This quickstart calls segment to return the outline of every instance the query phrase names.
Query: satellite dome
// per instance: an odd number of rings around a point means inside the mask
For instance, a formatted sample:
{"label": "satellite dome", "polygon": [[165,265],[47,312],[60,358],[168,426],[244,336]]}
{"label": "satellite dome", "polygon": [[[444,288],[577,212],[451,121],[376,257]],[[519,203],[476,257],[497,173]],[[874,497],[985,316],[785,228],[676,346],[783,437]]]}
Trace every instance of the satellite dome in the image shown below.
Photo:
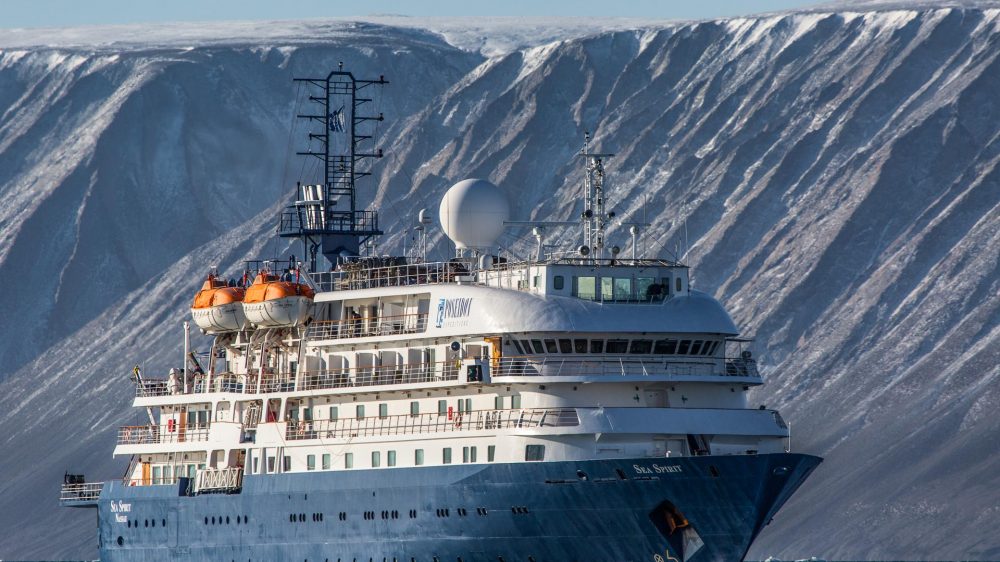
{"label": "satellite dome", "polygon": [[439,211],[442,228],[445,233],[455,244],[458,249],[487,249],[493,247],[505,228],[504,223],[509,219],[510,205],[503,191],[489,181],[481,179],[466,179],[455,184],[446,192],[441,202]]}

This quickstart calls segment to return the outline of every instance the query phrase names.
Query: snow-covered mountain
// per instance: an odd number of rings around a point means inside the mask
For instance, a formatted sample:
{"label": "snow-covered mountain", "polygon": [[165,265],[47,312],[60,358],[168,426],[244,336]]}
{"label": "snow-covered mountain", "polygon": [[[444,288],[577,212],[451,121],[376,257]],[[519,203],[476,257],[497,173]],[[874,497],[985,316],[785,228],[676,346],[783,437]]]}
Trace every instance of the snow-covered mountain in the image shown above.
{"label": "snow-covered mountain", "polygon": [[[274,217],[296,179],[311,180],[309,167],[289,155],[299,144],[289,138],[296,98],[291,76],[321,73],[342,60],[359,75],[385,75],[391,82],[382,100],[384,158],[362,196],[375,198],[391,231],[382,249],[400,248],[419,208],[435,209],[443,189],[464,177],[488,177],[508,192],[516,218],[565,220],[579,213],[579,149],[584,131],[595,131],[597,148],[613,152],[611,202],[618,214],[654,223],[643,242],[650,252],[685,252],[697,287],[717,294],[757,341],[770,384],[755,396],[791,420],[793,447],[828,459],[768,528],[752,554],[850,559],[995,559],[1000,557],[1000,475],[995,468],[1000,437],[1000,344],[1000,9],[979,7],[907,10],[845,9],[607,31],[583,37],[568,28],[561,40],[485,57],[482,42],[458,49],[442,33],[368,23],[327,25],[322,33],[250,36],[173,44],[44,47],[21,38],[0,52],[0,313],[5,322],[0,343],[0,507],[0,558],[90,557],[96,548],[92,512],[58,509],[55,498],[64,469],[81,470],[92,478],[116,477],[123,467],[110,459],[116,426],[134,420],[127,374],[135,362],[154,373],[180,361],[180,326],[204,270],[214,263],[232,272],[242,258],[285,251],[272,237]],[[511,231],[504,244],[528,252],[528,232]],[[569,229],[548,233],[550,244],[577,236]],[[532,45],[520,36],[491,43]],[[627,232],[611,233],[625,247]]]}

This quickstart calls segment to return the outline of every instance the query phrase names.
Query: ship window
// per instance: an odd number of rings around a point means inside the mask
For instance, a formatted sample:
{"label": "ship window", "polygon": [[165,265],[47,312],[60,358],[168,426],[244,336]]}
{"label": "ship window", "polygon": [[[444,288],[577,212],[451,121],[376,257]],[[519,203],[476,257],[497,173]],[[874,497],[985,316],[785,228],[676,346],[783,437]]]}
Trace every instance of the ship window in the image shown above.
{"label": "ship window", "polygon": [[439,416],[443,416],[447,415],[447,401],[445,400],[439,400],[438,403],[438,414]]}
{"label": "ship window", "polygon": [[520,409],[521,407],[521,399],[520,395],[513,395],[511,398],[511,408],[514,409]]}
{"label": "ship window", "polygon": [[196,476],[196,467],[194,464],[190,464],[189,466],[188,464],[188,472],[187,474],[188,478],[194,479]]}
{"label": "ship window", "polygon": [[623,354],[627,352],[628,346],[628,340],[608,340],[607,343],[606,352],[609,354]]}
{"label": "ship window", "polygon": [[452,448],[443,448],[442,455],[442,464],[451,464],[452,460]]}
{"label": "ship window", "polygon": [[525,461],[540,461],[544,460],[545,445],[534,445],[528,444],[530,445],[526,445],[525,452]]}
{"label": "ship window", "polygon": [[365,416],[365,409],[364,405],[357,405],[356,408],[356,418],[360,420],[364,418]]}
{"label": "ship window", "polygon": [[496,446],[494,445],[490,445],[488,446],[487,455],[487,461],[490,462],[494,462],[495,458]]}
{"label": "ship window", "polygon": [[276,457],[270,456],[268,457],[267,458],[267,472],[271,473],[275,472],[275,462],[276,462],[275,458]]}
{"label": "ship window", "polygon": [[327,453],[322,455],[322,470],[330,470],[331,466],[331,454]]}
{"label": "ship window", "polygon": [[477,462],[477,447],[475,446],[471,446],[470,451],[470,462],[474,462],[473,463]]}
{"label": "ship window", "polygon": [[463,457],[462,462],[465,463],[469,463],[470,461],[470,447],[466,446],[464,447],[463,448]]}
{"label": "ship window", "polygon": [[163,470],[163,483],[168,484],[172,483],[173,478],[172,477],[172,467],[166,465]]}
{"label": "ship window", "polygon": [[560,291],[564,289],[564,277],[560,275],[553,276],[553,286],[554,290]]}
{"label": "ship window", "polygon": [[652,346],[652,340],[632,340],[630,346],[629,353],[634,354],[647,354],[651,352]]}
{"label": "ship window", "polygon": [[636,297],[647,300],[652,298],[655,292],[650,290],[650,287],[654,284],[655,280],[654,278],[646,277],[638,277],[636,280]]}
{"label": "ship window", "polygon": [[338,414],[339,414],[337,406],[333,406],[329,408],[329,420],[334,421],[338,419]]}
{"label": "ship window", "polygon": [[411,401],[410,406],[410,412],[411,416],[415,416],[419,415],[419,402],[417,401]]}
{"label": "ship window", "polygon": [[587,353],[587,339],[573,339],[575,353]]}
{"label": "ship window", "polygon": [[592,300],[596,299],[596,277],[592,276],[576,277],[573,278],[573,294],[579,298],[583,299]]}
{"label": "ship window", "polygon": [[682,290],[682,281],[680,277],[677,277],[675,281],[675,288],[677,292],[683,291]]}
{"label": "ship window", "polygon": [[598,339],[596,340],[590,340],[590,353],[594,353],[599,354],[604,353],[604,340]]}
{"label": "ship window", "polygon": [[632,278],[614,278],[614,296],[615,300],[627,300],[631,298],[632,292]]}
{"label": "ship window", "polygon": [[613,300],[614,296],[614,279],[610,277],[605,278],[603,276],[600,281],[601,281],[601,296],[602,300],[608,301]]}
{"label": "ship window", "polygon": [[534,275],[532,281],[532,287],[535,288],[539,287],[541,284],[541,276],[539,275]]}
{"label": "ship window", "polygon": [[502,396],[498,396],[496,397],[495,398],[495,409],[500,410],[504,409],[503,408],[503,398]]}
{"label": "ship window", "polygon": [[380,466],[380,451],[373,451],[371,454],[371,467],[375,468]]}
{"label": "ship window", "polygon": [[346,469],[350,469],[353,468],[353,453],[347,452],[349,453],[345,453],[344,460]]}
{"label": "ship window", "polygon": [[291,471],[292,469],[291,457],[287,455],[283,457],[283,471],[286,472]]}
{"label": "ship window", "polygon": [[661,355],[668,354],[674,354],[676,347],[676,340],[667,339],[663,340],[656,340],[653,353]]}
{"label": "ship window", "polygon": [[568,339],[559,339],[558,341],[560,352],[566,354],[573,353],[572,342]]}
{"label": "ship window", "polygon": [[457,402],[457,406],[458,414],[461,415],[465,412],[465,408],[464,401],[463,399],[458,399]]}
{"label": "ship window", "polygon": [[521,347],[518,341],[516,340],[512,340],[512,342],[517,352],[517,353],[522,355],[526,353],[524,351]]}
{"label": "ship window", "polygon": [[533,349],[536,354],[541,354],[545,353],[543,346],[540,340],[531,340],[532,345]]}
{"label": "ship window", "polygon": [[308,422],[313,420],[313,415],[312,408],[310,407],[307,407],[303,408],[303,420]]}
{"label": "ship window", "polygon": [[387,403],[380,403],[379,406],[379,418],[385,419],[388,415],[388,408]]}
{"label": "ship window", "polygon": [[153,467],[152,472],[152,481],[153,485],[157,485],[161,484],[162,478],[162,471],[161,467]]}
{"label": "ship window", "polygon": [[681,340],[678,347],[677,354],[683,355],[687,354],[690,347],[690,340]]}
{"label": "ship window", "polygon": [[689,351],[689,355],[698,355],[701,353],[701,349],[703,341],[701,340],[695,340],[692,345]]}
{"label": "ship window", "polygon": [[559,352],[555,341],[551,339],[544,340],[547,354],[548,353],[554,354]]}
{"label": "ship window", "polygon": [[391,450],[387,452],[387,466],[392,467],[396,466],[396,450]]}
{"label": "ship window", "polygon": [[528,340],[522,339],[520,342],[525,354],[531,354],[533,353],[532,349]]}
{"label": "ship window", "polygon": [[415,465],[420,466],[424,464],[424,449],[415,449]]}
{"label": "ship window", "polygon": [[307,455],[307,470],[311,471],[316,469],[316,459],[314,454],[309,454],[311,455]]}

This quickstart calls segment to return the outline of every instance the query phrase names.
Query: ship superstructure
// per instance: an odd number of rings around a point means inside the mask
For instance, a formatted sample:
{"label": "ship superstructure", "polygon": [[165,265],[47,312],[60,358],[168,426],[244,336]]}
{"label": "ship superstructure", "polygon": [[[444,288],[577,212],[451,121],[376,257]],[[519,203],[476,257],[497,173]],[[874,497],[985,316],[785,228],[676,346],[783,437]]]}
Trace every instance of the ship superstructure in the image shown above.
{"label": "ship superstructure", "polygon": [[[324,184],[297,186],[297,200],[282,216],[279,232],[302,240],[308,265],[292,260],[250,264],[237,282],[210,273],[191,307],[196,324],[215,338],[204,362],[189,354],[186,366],[154,380],[137,371],[135,406],[147,412],[149,424],[120,428],[114,453],[132,458],[124,478],[96,485],[69,479],[63,490],[64,504],[98,507],[101,560],[434,560],[732,560],[742,558],[756,535],[820,460],[787,451],[789,430],[777,411],[749,406],[746,392],[763,382],[745,340],[717,300],[690,287],[688,268],[675,260],[643,258],[606,247],[606,227],[615,217],[604,209],[604,163],[611,155],[582,151],[585,173],[581,245],[559,255],[541,251],[526,260],[496,251],[495,238],[512,223],[503,191],[483,180],[460,181],[446,194],[440,209],[442,227],[458,248],[454,259],[435,263],[420,257],[359,256],[366,240],[379,234],[375,212],[357,210],[354,193],[358,161],[381,153],[360,151],[369,138],[359,125],[382,117],[361,115],[358,89],[386,81],[360,81],[341,69],[311,83],[325,91],[316,118],[322,131],[309,133],[324,149],[306,152],[324,161]],[[339,153],[330,148],[336,134],[350,135]]]}

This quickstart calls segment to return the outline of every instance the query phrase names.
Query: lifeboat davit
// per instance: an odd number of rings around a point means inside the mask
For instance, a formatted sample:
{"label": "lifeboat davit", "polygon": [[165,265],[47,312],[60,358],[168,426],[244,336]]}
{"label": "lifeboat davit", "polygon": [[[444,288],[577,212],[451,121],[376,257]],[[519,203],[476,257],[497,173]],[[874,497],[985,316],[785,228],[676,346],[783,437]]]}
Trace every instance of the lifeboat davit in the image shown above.
{"label": "lifeboat davit", "polygon": [[247,320],[259,326],[271,327],[292,326],[303,323],[308,317],[315,293],[309,285],[290,280],[283,280],[277,275],[265,271],[258,274],[249,288],[243,301],[243,310]]}
{"label": "lifeboat davit", "polygon": [[245,291],[242,287],[228,285],[213,274],[209,274],[201,289],[196,295],[191,310],[194,322],[203,330],[210,333],[237,331],[242,329],[246,323],[246,318],[242,307]]}

